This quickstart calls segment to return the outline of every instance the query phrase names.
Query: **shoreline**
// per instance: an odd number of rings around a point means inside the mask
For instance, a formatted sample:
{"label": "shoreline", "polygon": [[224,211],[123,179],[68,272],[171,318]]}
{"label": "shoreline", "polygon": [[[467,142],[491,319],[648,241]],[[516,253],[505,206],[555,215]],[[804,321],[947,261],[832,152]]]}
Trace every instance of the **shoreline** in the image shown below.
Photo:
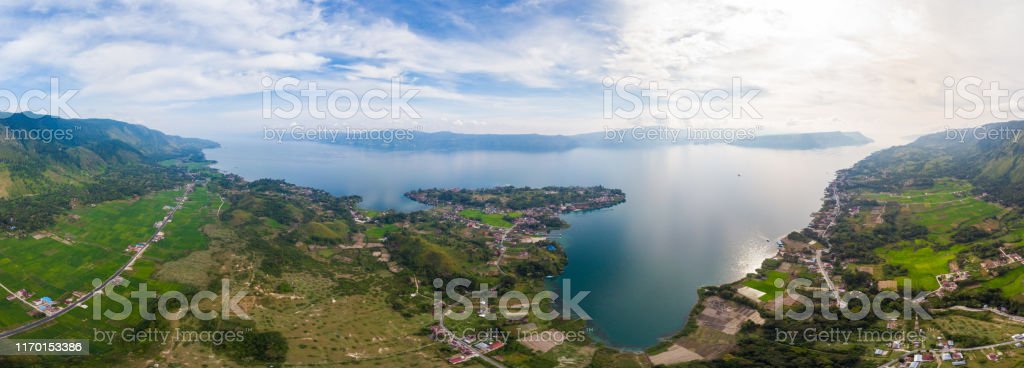
{"label": "shoreline", "polygon": [[[741,276],[734,280],[716,284],[708,284],[700,286],[693,291],[699,293],[693,305],[687,309],[686,318],[682,325],[661,337],[654,343],[648,346],[615,346],[608,343],[607,340],[599,337],[594,337],[591,344],[596,347],[610,349],[618,352],[630,354],[645,355],[650,356],[649,351],[666,343],[670,343],[678,338],[686,335],[685,333],[693,320],[692,315],[695,310],[701,305],[705,298],[700,295],[700,291],[708,287],[718,287],[726,285],[730,285],[743,280],[746,276]],[[222,172],[242,176],[234,173],[228,168],[217,168],[213,166],[220,164],[219,161],[210,159],[205,157],[207,149],[203,149],[204,159],[209,162],[209,168]],[[591,212],[596,212],[613,208],[613,207],[591,209],[561,213],[558,217],[564,220],[564,216],[571,215],[587,214]],[[559,229],[546,234],[546,238],[551,239],[554,234],[559,238],[563,237],[562,233],[573,226],[566,220],[567,227]],[[433,206],[414,200],[403,195],[402,198],[411,202],[425,207],[424,209],[433,208]],[[770,257],[761,258],[760,261],[777,258],[780,251],[777,247]],[[768,238],[768,243],[774,245],[771,240],[785,239],[787,232],[775,238]],[[393,208],[389,208],[385,210],[407,213],[415,212],[419,210],[405,211],[401,211]],[[748,273],[759,267],[760,263],[751,264],[752,269],[746,269]],[[540,281],[560,278],[563,274],[558,274],[551,278],[546,278]],[[824,200],[818,200],[819,209]],[[807,226],[790,231],[800,231]],[[834,179],[826,184],[826,189],[834,180]],[[210,149],[224,148],[223,146],[211,148]],[[379,210],[374,208],[366,208],[373,210]],[[567,255],[567,262],[571,262]],[[358,194],[347,194],[350,195],[360,195]]]}

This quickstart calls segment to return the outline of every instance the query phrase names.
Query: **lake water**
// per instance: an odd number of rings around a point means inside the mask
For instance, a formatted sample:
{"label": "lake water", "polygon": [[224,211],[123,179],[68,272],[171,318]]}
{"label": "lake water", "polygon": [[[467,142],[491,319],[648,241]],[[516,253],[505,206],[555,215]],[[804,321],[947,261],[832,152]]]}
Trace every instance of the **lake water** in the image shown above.
{"label": "lake water", "polygon": [[657,147],[638,149],[581,149],[551,153],[501,152],[456,152],[452,153],[386,152],[303,142],[222,141],[223,148],[207,150],[208,157],[219,162],[215,167],[250,179],[275,178],[340,194],[362,195],[365,208],[413,211],[424,207],[403,197],[403,193],[417,188],[446,187],[476,188],[497,186],[600,185],[625,190],[627,202],[611,209],[564,216],[572,226],[561,234],[570,262],[562,277],[571,280],[572,291],[591,291],[581,305],[591,317],[595,336],[612,346],[629,349],[646,347],[679,330],[685,323],[700,286],[730,282],[757,268],[763,259],[775,253],[774,239],[807,224],[810,213],[819,208],[823,190],[836,171],[849,166],[879,147],[866,146],[806,151],[754,149],[720,145]]}

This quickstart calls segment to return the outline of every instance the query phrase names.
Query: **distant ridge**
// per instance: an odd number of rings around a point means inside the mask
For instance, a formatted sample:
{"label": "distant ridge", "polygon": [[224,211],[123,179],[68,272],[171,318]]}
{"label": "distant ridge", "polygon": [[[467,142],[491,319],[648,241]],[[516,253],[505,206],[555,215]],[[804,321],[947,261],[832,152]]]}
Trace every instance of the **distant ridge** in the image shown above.
{"label": "distant ridge", "polygon": [[[746,147],[795,150],[820,149],[845,146],[853,146],[871,143],[871,139],[858,132],[839,132],[803,133],[768,135],[758,136],[751,133],[747,139],[695,139],[687,137],[687,131],[654,127],[643,127],[641,132],[634,134],[634,129],[628,129],[572,135],[510,134],[468,134],[449,132],[411,132],[413,138],[404,140],[358,139],[351,139],[341,135],[334,140],[320,140],[324,143],[383,150],[408,151],[470,151],[475,150],[498,151],[520,151],[537,152],[562,151],[585,147],[620,148],[642,147],[654,145],[717,144],[729,144]],[[657,132],[654,138],[644,136],[644,132]]]}

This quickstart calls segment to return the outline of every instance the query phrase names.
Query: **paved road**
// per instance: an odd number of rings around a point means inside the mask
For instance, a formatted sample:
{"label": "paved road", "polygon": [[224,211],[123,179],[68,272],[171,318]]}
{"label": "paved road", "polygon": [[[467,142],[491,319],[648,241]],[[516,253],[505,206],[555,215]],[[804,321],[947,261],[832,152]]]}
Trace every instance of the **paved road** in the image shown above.
{"label": "paved road", "polygon": [[822,255],[823,251],[819,249],[820,250],[816,250],[816,261],[818,269],[822,276],[825,280],[829,290],[838,295],[838,292],[836,287],[828,272],[824,266],[824,262],[822,260]]}
{"label": "paved road", "polygon": [[[0,339],[2,339],[32,330],[49,322],[61,316],[83,304],[98,292],[100,292],[115,279],[123,274],[126,269],[134,264],[152,244],[156,236],[165,226],[165,221],[154,233],[142,249],[133,256],[128,262],[123,265],[100,285],[86,294],[81,298],[64,308],[53,314],[18,327],[12,330],[0,332]],[[169,213],[171,219],[178,208],[174,207]],[[186,191],[182,196],[187,197],[190,192]]]}

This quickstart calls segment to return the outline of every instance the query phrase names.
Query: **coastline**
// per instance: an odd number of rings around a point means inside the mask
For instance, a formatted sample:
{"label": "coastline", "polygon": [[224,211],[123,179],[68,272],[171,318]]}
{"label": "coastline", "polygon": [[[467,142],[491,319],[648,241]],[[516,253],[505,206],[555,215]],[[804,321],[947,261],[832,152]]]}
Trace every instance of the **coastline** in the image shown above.
{"label": "coastline", "polygon": [[[697,297],[693,304],[686,308],[680,310],[686,310],[688,316],[683,323],[657,339],[659,341],[647,346],[629,346],[617,347],[609,344],[602,339],[598,338],[593,339],[594,346],[611,349],[626,353],[643,353],[648,351],[661,345],[667,341],[669,342],[680,336],[686,332],[688,326],[695,322],[693,316],[695,310],[697,310],[705,298],[700,295],[701,290],[707,287],[714,287],[733,284],[744,279],[743,275],[733,280],[715,284],[715,283],[704,285],[691,290],[698,293]],[[763,253],[751,258],[749,263],[743,263],[751,268],[742,271],[749,272],[759,267],[760,263],[754,263],[752,259],[760,259],[761,261],[777,257],[780,249],[774,249],[770,256],[765,258]],[[571,215],[598,211],[606,208],[588,210],[564,213],[559,216],[564,218],[567,215]],[[553,236],[558,237],[558,233],[575,226],[567,221],[567,227],[554,232],[548,235],[549,239]],[[228,173],[233,171],[226,167],[218,170]],[[818,209],[821,209],[822,199],[817,200]],[[551,239],[556,241],[563,242],[559,239]],[[779,237],[785,237],[784,233]],[[760,238],[762,242],[766,238]],[[574,261],[570,258],[568,262]],[[351,193],[358,195],[358,192]],[[775,240],[778,238],[773,238],[770,240]],[[723,278],[723,280],[728,280],[728,278]]]}

